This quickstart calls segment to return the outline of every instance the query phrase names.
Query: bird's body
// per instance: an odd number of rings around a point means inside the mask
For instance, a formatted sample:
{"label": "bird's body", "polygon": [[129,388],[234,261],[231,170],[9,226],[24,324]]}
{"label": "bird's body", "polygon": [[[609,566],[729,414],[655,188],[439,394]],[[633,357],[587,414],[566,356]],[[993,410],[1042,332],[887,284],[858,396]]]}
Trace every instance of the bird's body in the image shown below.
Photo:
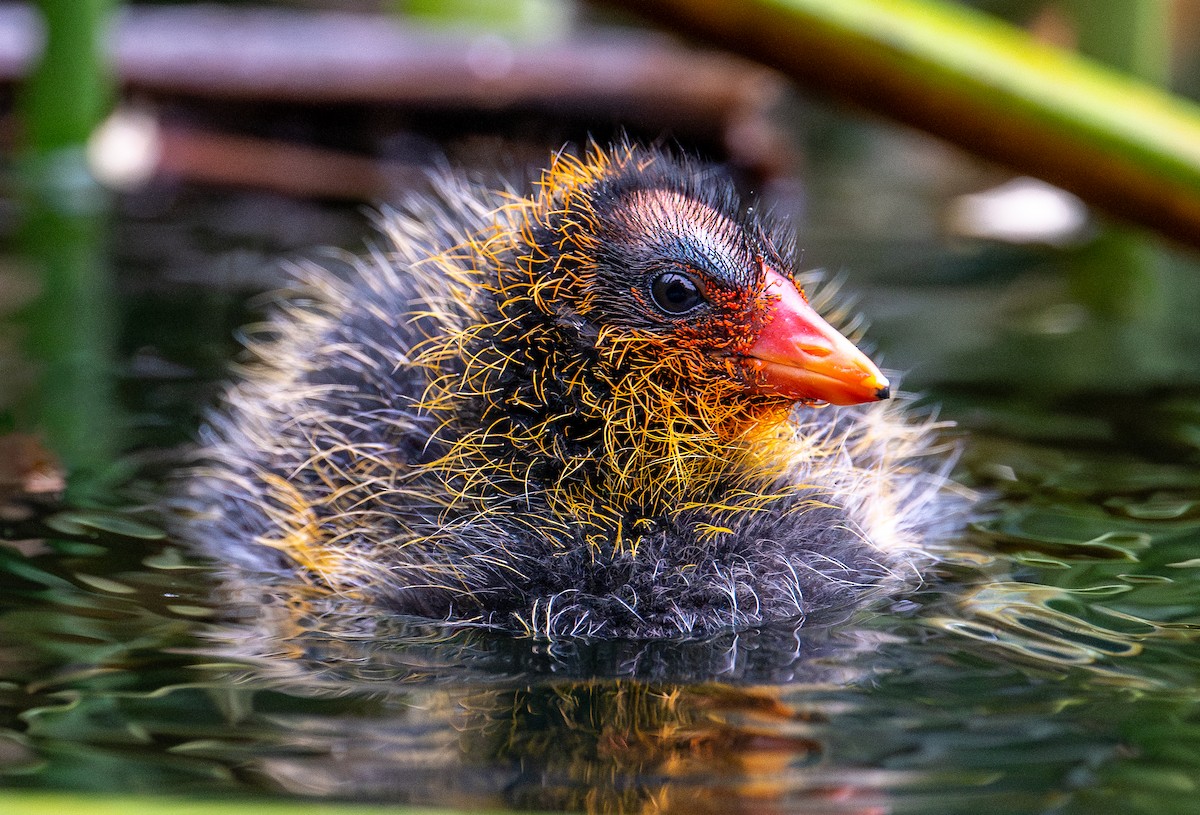
{"label": "bird's body", "polygon": [[[190,493],[204,511],[186,533],[231,568],[273,581],[349,595],[390,610],[539,634],[650,637],[699,634],[802,616],[815,609],[852,604],[913,578],[923,542],[944,530],[960,500],[945,482],[946,458],[931,422],[909,420],[894,402],[846,409],[806,404],[818,398],[847,403],[886,397],[887,381],[853,347],[817,318],[790,277],[794,261],[782,230],[743,210],[727,181],[713,170],[653,150],[592,148],[581,160],[560,154],[528,198],[444,179],[439,200],[419,199],[381,219],[391,247],[359,261],[353,275],[341,276],[313,267],[301,271],[302,295],[285,301],[251,349],[257,358],[206,426],[203,471],[191,480]],[[795,349],[814,361],[798,374]]]}

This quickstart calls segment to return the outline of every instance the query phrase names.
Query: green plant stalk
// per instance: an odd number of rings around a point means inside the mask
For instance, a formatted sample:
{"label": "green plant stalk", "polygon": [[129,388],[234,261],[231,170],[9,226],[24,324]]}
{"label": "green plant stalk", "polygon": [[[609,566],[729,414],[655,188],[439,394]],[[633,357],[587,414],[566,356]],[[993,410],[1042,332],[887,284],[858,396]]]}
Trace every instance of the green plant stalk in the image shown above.
{"label": "green plant stalk", "polygon": [[39,369],[38,386],[27,398],[17,424],[41,433],[60,458],[70,477],[68,491],[72,499],[95,492],[97,480],[112,464],[116,447],[115,432],[118,422],[112,374],[115,325],[105,244],[108,198],[88,172],[85,142],[108,111],[116,84],[104,57],[106,27],[115,7],[115,0],[42,0],[38,4],[46,24],[45,51],[19,98],[23,139],[18,165],[23,194],[24,216],[18,240],[42,290],[39,298],[25,315],[29,354]]}
{"label": "green plant stalk", "polygon": [[1200,245],[1200,107],[1079,56],[1034,41],[1021,30],[973,10],[935,0],[607,0],[777,67],[808,87],[835,95],[949,140],[977,154],[1050,181],[1123,218],[1152,227],[1194,245]]}
{"label": "green plant stalk", "polygon": [[108,111],[114,95],[114,81],[105,56],[106,40],[104,36],[116,5],[116,0],[39,0],[36,4],[45,22],[46,38],[42,58],[27,84],[23,93],[25,143],[29,150],[42,154],[83,144]]}

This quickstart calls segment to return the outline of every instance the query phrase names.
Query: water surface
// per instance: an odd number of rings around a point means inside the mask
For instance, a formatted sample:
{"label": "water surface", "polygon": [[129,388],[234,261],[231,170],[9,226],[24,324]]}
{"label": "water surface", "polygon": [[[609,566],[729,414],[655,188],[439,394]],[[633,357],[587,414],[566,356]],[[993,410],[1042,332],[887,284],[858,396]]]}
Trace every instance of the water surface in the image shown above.
{"label": "water surface", "polygon": [[[144,199],[117,222],[118,309],[126,318],[117,342],[121,456],[104,502],[8,508],[0,551],[0,774],[8,787],[246,798],[292,798],[602,812],[1076,813],[1192,811],[1200,779],[1200,610],[1200,396],[1196,329],[1189,317],[1200,278],[1185,260],[1162,270],[1166,306],[1134,318],[1078,316],[1056,257],[977,248],[968,256],[928,249],[944,263],[919,280],[862,257],[864,310],[880,315],[873,333],[886,358],[927,361],[909,377],[964,426],[958,478],[987,495],[974,524],[939,549],[940,563],[913,594],[854,614],[688,642],[544,642],[363,613],[308,597],[277,597],[254,586],[220,586],[207,567],[163,537],[137,504],[155,499],[236,350],[231,333],[262,307],[251,295],[278,282],[276,258],[304,242],[352,245],[363,226],[359,213],[296,211],[285,201],[210,199],[194,192],[155,211]],[[992,264],[986,279],[963,272],[972,264]],[[172,220],[186,204],[187,224]]]}

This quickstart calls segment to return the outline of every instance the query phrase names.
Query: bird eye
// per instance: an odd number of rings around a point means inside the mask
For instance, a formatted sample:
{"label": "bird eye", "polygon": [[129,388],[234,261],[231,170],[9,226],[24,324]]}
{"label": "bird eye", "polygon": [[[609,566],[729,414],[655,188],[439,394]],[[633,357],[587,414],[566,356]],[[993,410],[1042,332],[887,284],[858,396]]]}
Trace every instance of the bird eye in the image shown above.
{"label": "bird eye", "polygon": [[700,285],[691,275],[676,271],[668,271],[658,275],[651,283],[650,292],[656,306],[664,312],[671,315],[681,315],[692,311],[707,301]]}

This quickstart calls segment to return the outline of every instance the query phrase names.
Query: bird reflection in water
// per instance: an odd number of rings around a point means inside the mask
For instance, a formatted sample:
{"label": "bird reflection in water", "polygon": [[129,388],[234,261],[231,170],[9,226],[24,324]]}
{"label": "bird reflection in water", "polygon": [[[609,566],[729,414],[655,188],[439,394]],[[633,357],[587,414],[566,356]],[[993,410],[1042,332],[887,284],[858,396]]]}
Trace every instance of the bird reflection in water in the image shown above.
{"label": "bird reflection in water", "polygon": [[[574,643],[566,647],[479,630],[454,629],[413,619],[355,619],[324,608],[296,628],[295,605],[281,611],[290,624],[271,639],[267,614],[212,631],[224,643],[213,655],[226,673],[221,685],[259,687],[312,700],[308,710],[289,712],[277,703],[238,722],[239,743],[266,718],[269,738],[253,751],[226,744],[241,761],[239,775],[256,786],[307,797],[428,803],[454,807],[618,813],[675,812],[784,812],[807,806],[818,811],[869,813],[885,811],[886,792],[868,780],[859,787],[846,767],[830,768],[825,742],[830,728],[820,700],[804,703],[805,691],[869,682],[870,659],[857,658],[878,646],[868,633],[839,626],[765,630],[689,642],[606,640]],[[310,707],[323,698],[337,711],[322,716]],[[222,758],[219,738],[206,742],[214,758]],[[248,666],[240,676],[227,673],[233,660]],[[251,659],[248,650],[255,646],[273,651]],[[732,681],[711,681],[724,670]],[[608,667],[610,678],[589,676]],[[611,677],[614,666],[628,675]]]}

